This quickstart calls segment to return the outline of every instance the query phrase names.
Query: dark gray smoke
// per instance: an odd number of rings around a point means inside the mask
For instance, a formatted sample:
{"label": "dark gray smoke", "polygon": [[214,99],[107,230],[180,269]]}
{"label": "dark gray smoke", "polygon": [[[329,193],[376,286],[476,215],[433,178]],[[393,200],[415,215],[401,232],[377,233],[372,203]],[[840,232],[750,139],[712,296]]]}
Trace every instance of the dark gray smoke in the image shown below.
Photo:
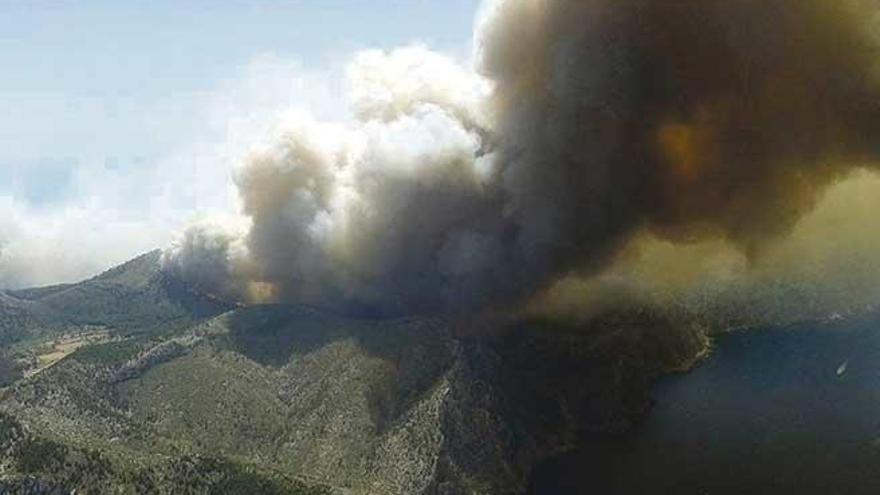
{"label": "dark gray smoke", "polygon": [[[488,4],[477,32],[480,77],[427,50],[415,48],[359,56],[352,68],[354,122],[328,125],[298,118],[246,161],[237,178],[245,216],[252,222],[240,254],[229,253],[228,243],[205,243],[221,250],[210,258],[248,269],[222,268],[224,292],[231,283],[279,300],[312,302],[386,313],[469,310],[525,300],[567,273],[598,273],[637,231],[677,242],[722,238],[755,258],[769,241],[783,236],[815,205],[825,188],[856,166],[871,166],[877,159],[880,124],[880,81],[877,70],[878,46],[872,23],[880,10],[875,2],[855,0],[504,0]],[[168,251],[168,262],[195,280],[216,282],[218,274],[199,275],[180,260],[180,248]]]}

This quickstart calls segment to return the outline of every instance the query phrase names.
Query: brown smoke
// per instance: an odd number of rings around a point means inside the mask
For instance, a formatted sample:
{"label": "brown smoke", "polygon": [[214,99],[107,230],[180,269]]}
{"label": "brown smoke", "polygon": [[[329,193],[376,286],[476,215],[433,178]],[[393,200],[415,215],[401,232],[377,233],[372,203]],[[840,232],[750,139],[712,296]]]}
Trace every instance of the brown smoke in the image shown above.
{"label": "brown smoke", "polygon": [[750,261],[742,252],[719,240],[678,244],[646,234],[637,236],[601,274],[589,277],[568,276],[558,281],[532,301],[528,310],[532,315],[572,321],[588,320],[599,314],[624,307],[659,308],[683,316],[696,316],[711,328],[723,330],[731,326],[772,324],[865,311],[880,303],[880,231],[876,214],[880,209],[880,175],[860,171],[833,185],[814,209],[800,220],[786,237],[766,244],[758,258]]}
{"label": "brown smoke", "polygon": [[360,74],[354,122],[336,127],[306,122],[291,127],[245,164],[238,181],[246,215],[253,221],[245,242],[255,280],[273,287],[278,298],[387,312],[466,310],[527,299],[570,272],[597,274],[639,232],[676,243],[716,239],[736,246],[754,261],[771,242],[787,235],[801,217],[813,209],[825,189],[856,166],[874,166],[880,128],[880,81],[875,63],[880,45],[873,32],[877,3],[858,0],[502,0],[488,5],[478,31],[479,70],[493,89],[483,94],[479,79],[421,49],[371,55],[366,75]]}
{"label": "brown smoke", "polygon": [[530,189],[537,183],[541,193],[529,195],[523,210],[557,210],[563,200],[565,230],[572,233],[573,250],[595,250],[596,222],[609,236],[599,236],[599,246],[641,224],[670,239],[685,240],[720,235],[751,251],[768,238],[786,233],[802,214],[811,209],[823,188],[853,165],[876,159],[878,118],[877,42],[868,24],[877,14],[876,3],[820,0],[679,0],[573,1],[508,1],[498,5],[494,23],[490,22],[483,61],[488,75],[496,82],[501,135],[512,164],[505,172],[510,181]]}

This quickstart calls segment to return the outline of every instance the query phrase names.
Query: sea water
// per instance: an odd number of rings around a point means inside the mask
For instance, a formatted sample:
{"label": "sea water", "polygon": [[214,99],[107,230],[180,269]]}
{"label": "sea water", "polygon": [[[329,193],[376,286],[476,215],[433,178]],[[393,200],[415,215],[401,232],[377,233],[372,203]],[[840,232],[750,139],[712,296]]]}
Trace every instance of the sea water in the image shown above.
{"label": "sea water", "polygon": [[655,406],[645,420],[625,436],[587,439],[585,447],[550,460],[536,468],[531,484],[531,492],[543,495],[590,494],[679,494],[683,495],[746,494],[823,494],[880,494],[880,317],[875,316],[733,332],[717,339],[711,357],[690,373],[665,377],[654,387]]}

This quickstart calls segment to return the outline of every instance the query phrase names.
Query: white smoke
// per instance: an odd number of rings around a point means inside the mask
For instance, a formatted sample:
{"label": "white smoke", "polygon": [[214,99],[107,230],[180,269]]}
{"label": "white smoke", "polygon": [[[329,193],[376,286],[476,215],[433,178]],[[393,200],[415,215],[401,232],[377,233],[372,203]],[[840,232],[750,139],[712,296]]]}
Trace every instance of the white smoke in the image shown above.
{"label": "white smoke", "polygon": [[[433,288],[443,279],[468,278],[491,262],[492,238],[480,232],[483,223],[498,221],[473,214],[487,210],[493,199],[491,157],[481,155],[486,131],[484,109],[488,87],[484,80],[446,58],[419,46],[388,52],[370,51],[358,55],[348,72],[354,118],[349,122],[323,123],[301,113],[289,113],[268,142],[254,149],[235,174],[245,214],[253,223],[246,242],[262,282],[273,284],[281,298],[382,306],[390,311],[402,304],[444,304],[460,295],[438,293]],[[440,300],[417,301],[430,294]]]}

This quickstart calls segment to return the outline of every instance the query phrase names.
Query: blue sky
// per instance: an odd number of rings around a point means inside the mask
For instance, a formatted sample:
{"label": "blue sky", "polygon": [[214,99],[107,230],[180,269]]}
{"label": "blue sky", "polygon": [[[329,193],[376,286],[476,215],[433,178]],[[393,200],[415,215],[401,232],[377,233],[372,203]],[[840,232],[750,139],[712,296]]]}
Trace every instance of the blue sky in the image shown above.
{"label": "blue sky", "polygon": [[194,215],[215,213],[230,208],[229,161],[272,123],[272,116],[290,106],[306,107],[319,116],[345,111],[338,97],[345,64],[358,50],[420,43],[464,61],[470,55],[472,30],[479,0],[427,0],[157,1],[152,2],[0,0],[0,169],[0,287],[48,283],[77,279],[168,241],[172,231]]}
{"label": "blue sky", "polygon": [[157,93],[201,88],[227,73],[230,66],[243,63],[256,54],[266,52],[296,57],[307,63],[314,63],[332,53],[364,47],[393,46],[415,40],[424,42],[440,49],[457,49],[467,44],[477,2],[470,0],[381,0],[200,1],[157,0],[148,2],[91,1],[8,1],[0,2],[0,59],[8,71],[0,82],[1,90],[44,90],[91,94]]}
{"label": "blue sky", "polygon": [[[123,139],[122,150],[133,155],[151,155],[168,142],[161,136],[140,136],[143,126],[132,113],[148,105],[157,105],[175,95],[214,90],[257,57],[271,54],[281,59],[295,60],[307,67],[323,67],[364,47],[390,47],[417,41],[446,52],[467,53],[476,0],[392,0],[180,1],[162,0],[147,2],[89,1],[6,1],[0,2],[0,100],[5,110],[0,116],[0,157],[23,156],[31,159],[44,156],[65,159],[96,151],[82,137],[84,128],[134,134]],[[49,146],[49,134],[55,135],[57,145]],[[176,120],[185,116],[169,115]]]}

